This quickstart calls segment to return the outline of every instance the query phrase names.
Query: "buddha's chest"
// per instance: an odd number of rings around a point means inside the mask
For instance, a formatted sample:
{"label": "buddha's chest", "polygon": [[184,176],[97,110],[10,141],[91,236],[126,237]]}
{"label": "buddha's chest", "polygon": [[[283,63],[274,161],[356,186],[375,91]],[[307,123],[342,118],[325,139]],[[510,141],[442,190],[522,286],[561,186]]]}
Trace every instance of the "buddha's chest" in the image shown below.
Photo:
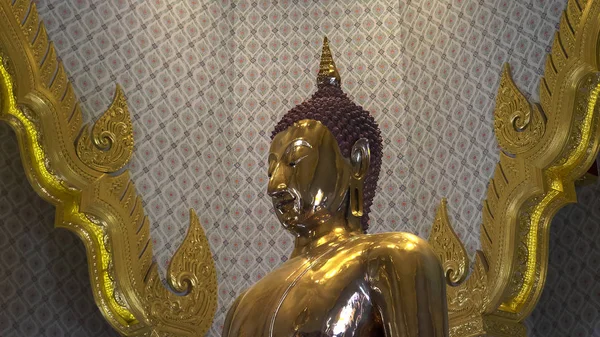
{"label": "buddha's chest", "polygon": [[271,273],[247,291],[240,300],[233,317],[229,336],[243,337],[250,336],[254,337],[321,336],[377,336],[374,330],[379,323],[372,309],[368,288],[363,268],[358,261],[349,261],[343,264],[330,260],[324,263],[304,264],[285,266]]}

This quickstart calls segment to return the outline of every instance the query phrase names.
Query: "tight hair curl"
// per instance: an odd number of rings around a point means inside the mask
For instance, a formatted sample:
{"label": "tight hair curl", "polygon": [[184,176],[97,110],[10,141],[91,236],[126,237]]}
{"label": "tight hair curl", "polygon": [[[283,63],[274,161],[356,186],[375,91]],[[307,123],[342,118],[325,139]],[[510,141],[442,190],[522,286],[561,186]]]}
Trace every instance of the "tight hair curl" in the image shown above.
{"label": "tight hair curl", "polygon": [[371,154],[370,166],[364,181],[364,213],[361,219],[361,225],[364,233],[368,228],[369,213],[375,194],[382,161],[382,140],[380,130],[373,117],[365,110],[351,101],[340,87],[331,85],[319,85],[318,90],[306,101],[288,111],[277,124],[271,136],[271,140],[279,133],[285,130],[299,120],[309,119],[318,121],[325,125],[336,139],[342,154],[346,158],[350,158],[352,147],[357,140],[364,138],[368,140]]}

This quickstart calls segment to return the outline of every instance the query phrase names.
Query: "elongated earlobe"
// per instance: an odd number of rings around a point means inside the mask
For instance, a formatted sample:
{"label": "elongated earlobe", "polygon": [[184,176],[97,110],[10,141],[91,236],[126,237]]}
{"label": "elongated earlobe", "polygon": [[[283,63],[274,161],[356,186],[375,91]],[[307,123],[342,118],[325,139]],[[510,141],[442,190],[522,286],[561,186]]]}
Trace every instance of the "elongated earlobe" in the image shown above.
{"label": "elongated earlobe", "polygon": [[370,152],[368,140],[363,137],[355,142],[352,148],[351,156],[350,160],[352,168],[352,172],[350,184],[350,209],[354,217],[362,217],[364,213],[364,179],[368,171],[370,163]]}
{"label": "elongated earlobe", "polygon": [[356,186],[352,186],[354,187],[351,187],[350,205],[351,211],[353,216],[358,217],[362,217],[364,213],[364,202],[363,198],[364,192],[362,188],[362,185],[360,188]]}

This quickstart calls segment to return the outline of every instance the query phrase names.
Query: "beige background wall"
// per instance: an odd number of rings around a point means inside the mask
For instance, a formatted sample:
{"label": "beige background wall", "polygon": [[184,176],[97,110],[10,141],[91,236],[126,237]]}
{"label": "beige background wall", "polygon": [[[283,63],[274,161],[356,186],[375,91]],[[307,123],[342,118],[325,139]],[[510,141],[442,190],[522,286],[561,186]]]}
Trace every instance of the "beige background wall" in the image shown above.
{"label": "beige background wall", "polygon": [[448,197],[452,222],[471,254],[478,248],[481,203],[497,157],[497,145],[492,132],[492,113],[501,64],[510,62],[517,85],[535,101],[545,57],[566,1],[562,0],[500,1],[451,0],[393,1],[241,1],[159,0],[63,1],[39,0],[38,8],[84,106],[86,119],[91,122],[109,104],[116,82],[124,86],[134,119],[136,147],[130,169],[151,221],[156,257],[163,271],[186,231],[189,207],[196,210],[208,234],[217,263],[220,290],[217,314],[211,336],[219,336],[226,309],[237,294],[286,258],[291,246],[290,237],[280,229],[264,193],[266,186],[265,162],[271,128],[283,113],[313,93],[322,36],[328,34],[342,76],[344,90],[373,114],[380,125],[385,143],[383,166],[371,224],[373,232],[400,230],[427,236],[439,198]]}

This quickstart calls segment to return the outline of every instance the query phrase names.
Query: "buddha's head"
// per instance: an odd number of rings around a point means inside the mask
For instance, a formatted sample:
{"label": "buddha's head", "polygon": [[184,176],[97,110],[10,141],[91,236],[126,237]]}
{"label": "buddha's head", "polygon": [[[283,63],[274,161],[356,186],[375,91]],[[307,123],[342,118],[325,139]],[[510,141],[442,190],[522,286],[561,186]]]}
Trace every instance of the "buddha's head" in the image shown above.
{"label": "buddha's head", "polygon": [[284,227],[297,234],[307,233],[333,218],[345,217],[351,230],[366,232],[368,225],[368,215],[375,191],[381,165],[382,143],[379,128],[371,115],[361,107],[353,103],[341,90],[340,79],[325,38],[318,81],[318,89],[311,98],[287,112],[273,130],[269,159],[269,176],[268,193],[272,199],[276,214]]}

